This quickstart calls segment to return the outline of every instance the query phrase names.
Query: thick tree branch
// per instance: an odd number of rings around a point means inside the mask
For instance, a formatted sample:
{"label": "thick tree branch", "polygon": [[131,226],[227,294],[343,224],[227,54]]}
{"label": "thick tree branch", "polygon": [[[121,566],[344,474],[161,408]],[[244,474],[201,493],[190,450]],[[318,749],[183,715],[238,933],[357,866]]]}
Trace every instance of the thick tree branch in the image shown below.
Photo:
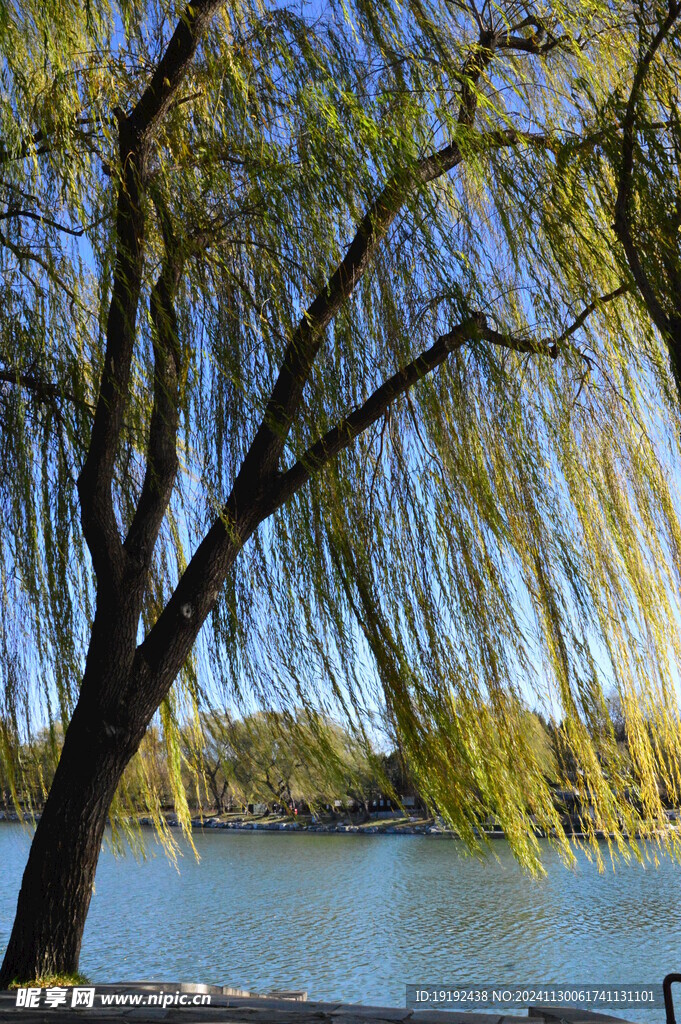
{"label": "thick tree branch", "polygon": [[644,267],[634,238],[631,213],[632,204],[636,117],[637,106],[642,88],[649,69],[658,51],[670,34],[681,14],[681,2],[670,2],[667,15],[650,42],[647,49],[638,62],[632,85],[622,126],[623,130],[622,155],[613,228],[624,249],[632,275],[650,314],[655,324],[664,336],[672,335],[675,326],[666,312]]}
{"label": "thick tree branch", "polygon": [[499,44],[500,49],[509,50],[537,55],[543,55],[548,53],[560,45],[572,45],[573,41],[567,37],[553,38],[547,40],[545,35],[538,34],[530,37],[514,36],[510,35],[505,37]]}
{"label": "thick tree branch", "polygon": [[171,496],[178,465],[176,442],[179,419],[179,383],[181,368],[181,352],[174,301],[182,270],[182,258],[168,221],[161,209],[160,213],[166,253],[163,267],[150,296],[150,310],[154,333],[154,396],[150,425],[145,476],[140,497],[124,546],[126,551],[140,567],[148,568],[156,539]]}
{"label": "thick tree branch", "polygon": [[75,229],[63,224],[43,215],[29,210],[9,208],[7,211],[0,213],[0,220],[7,220],[17,218],[27,218],[39,223],[75,237],[80,237],[84,234],[85,228]]}
{"label": "thick tree branch", "polygon": [[[391,178],[366,212],[342,261],[305,312],[284,353],[282,364],[261,424],[242,466],[235,488],[237,492],[246,480],[264,483],[276,470],[325,330],[354,289],[408,197],[418,187],[433,181],[459,164],[462,159],[462,152],[456,139],[445,147]],[[461,129],[470,129],[474,122],[478,99],[477,87],[480,77],[492,59],[497,36],[483,36],[464,64],[460,77],[462,83],[458,122]]]}
{"label": "thick tree branch", "polygon": [[125,563],[122,543],[113,506],[112,485],[115,463],[128,395],[140,291],[142,282],[144,219],[141,207],[140,179],[136,153],[129,147],[127,134],[122,126],[120,144],[123,172],[118,193],[116,227],[118,239],[111,300],[107,320],[105,358],[88,453],[78,481],[83,533],[91,554],[94,569],[100,584],[117,590],[122,586]]}
{"label": "thick tree branch", "polygon": [[484,337],[489,329],[484,314],[474,314],[471,318],[458,325],[445,335],[440,336],[432,347],[390,377],[361,405],[313,444],[295,465],[280,477],[275,489],[277,507],[284,503],[320,468],[352,443],[357,436],[382,417],[395,400],[410,389],[421,379],[431,373],[468,340]]}
{"label": "thick tree branch", "polygon": [[590,315],[603,305],[608,303],[621,296],[631,291],[630,285],[624,284],[619,286],[615,289],[601,296],[587,305],[571,324],[555,339],[555,346],[559,345],[573,335],[584,323]]}
{"label": "thick tree branch", "polygon": [[521,353],[535,353],[556,358],[560,345],[573,335],[599,306],[613,300],[628,290],[626,286],[621,286],[589,304],[557,338],[535,339],[504,334],[490,327],[484,315],[478,312],[436,340],[433,346],[395,374],[375,391],[366,402],[310,447],[298,463],[285,473],[271,478],[267,491],[250,495],[250,501],[242,501],[236,484],[229,500],[199,546],[164,610],[137,652],[136,665],[142,688],[146,691],[151,714],[160,699],[157,689],[174,678],[181,667],[205,619],[215,604],[226,575],[246,541],[261,523],[289,498],[320,468],[381,417],[393,402],[446,360],[450,353],[468,341],[481,340]]}
{"label": "thick tree branch", "polygon": [[120,109],[115,111],[119,126],[119,152],[122,171],[117,200],[117,247],[111,300],[107,323],[105,361],[88,454],[79,479],[82,526],[99,582],[117,591],[124,590],[127,561],[113,506],[112,485],[115,461],[128,397],[143,265],[144,218],[141,200],[146,168],[148,141],[177,96],[201,37],[222,0],[195,0],[185,11],[146,89],[128,118]]}
{"label": "thick tree branch", "polygon": [[318,470],[351,444],[355,439],[383,416],[396,399],[407,392],[420,380],[446,361],[451,353],[462,347],[468,341],[481,340],[520,353],[533,353],[557,358],[560,345],[575,333],[596,309],[629,291],[625,284],[587,305],[573,322],[555,339],[533,339],[504,334],[491,328],[483,314],[477,313],[445,335],[440,336],[433,346],[387,380],[361,405],[315,442],[296,463],[279,480],[275,489],[277,507],[284,503]]}
{"label": "thick tree branch", "polygon": [[199,43],[214,14],[224,5],[224,0],[193,0],[186,7],[148,86],[128,118],[131,129],[140,137],[147,137],[154,133],[168,111],[177,102],[177,94],[192,61]]}

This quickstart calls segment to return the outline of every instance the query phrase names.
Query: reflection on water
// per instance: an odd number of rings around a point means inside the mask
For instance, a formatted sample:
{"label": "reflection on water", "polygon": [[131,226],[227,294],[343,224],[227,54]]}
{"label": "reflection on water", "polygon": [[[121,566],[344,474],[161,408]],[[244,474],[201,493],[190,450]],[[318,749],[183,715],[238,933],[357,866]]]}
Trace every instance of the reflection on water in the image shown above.
{"label": "reflection on water", "polygon": [[[503,842],[493,846],[498,856],[482,862],[463,856],[456,842],[418,837],[376,837],[223,832],[196,835],[200,864],[188,853],[180,862],[179,875],[150,837],[148,860],[139,864],[130,856],[117,861],[108,851],[102,855],[83,944],[81,970],[98,981],[149,979],[230,984],[254,990],[282,987],[307,989],[310,997],[404,1006],[405,984],[506,983],[659,983],[666,972],[681,970],[681,869],[666,860],[658,867],[621,866],[602,875],[581,856],[576,871],[565,870],[550,849],[546,856],[547,878],[531,880],[516,866]],[[0,825],[0,948],[6,944],[30,837],[19,825]],[[663,1019],[662,1011],[626,1015],[643,1020]]]}

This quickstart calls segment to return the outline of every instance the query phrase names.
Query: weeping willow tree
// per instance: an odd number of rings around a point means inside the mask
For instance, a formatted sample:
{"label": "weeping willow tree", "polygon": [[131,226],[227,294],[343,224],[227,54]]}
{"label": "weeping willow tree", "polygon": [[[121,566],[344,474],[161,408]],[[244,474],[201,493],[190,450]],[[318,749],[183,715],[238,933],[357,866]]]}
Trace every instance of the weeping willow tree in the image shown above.
{"label": "weeping willow tree", "polygon": [[209,783],[218,813],[224,813],[226,792],[240,805],[263,802],[267,805],[274,803],[287,812],[293,809],[294,801],[304,801],[313,812],[336,800],[346,805],[353,793],[375,789],[380,776],[372,767],[377,758],[367,757],[361,745],[336,723],[305,710],[296,716],[269,711],[251,714],[242,719],[235,719],[229,713],[209,716],[204,729],[208,749],[202,752],[204,759],[210,760]]}
{"label": "weeping willow tree", "polygon": [[[603,163],[653,122],[636,82],[643,23],[640,5],[599,0],[382,0],[290,6],[270,0],[195,0],[184,8],[170,0],[0,4],[2,140],[0,144],[0,523],[2,758],[11,774],[14,746],[39,722],[62,720],[66,731],[60,762],[30,850],[0,982],[75,971],[107,816],[126,809],[125,772],[157,714],[178,809],[187,821],[180,736],[210,703],[344,714],[360,736],[378,707],[385,706],[422,791],[473,849],[480,844],[479,822],[492,813],[524,864],[539,866],[541,828],[569,862],[574,857],[526,721],[529,704],[553,719],[561,772],[591,807],[586,841],[601,860],[600,832],[615,856],[678,848],[660,800],[660,782],[675,803],[681,798],[680,633],[679,421],[664,332],[656,331],[612,224],[620,161]],[[628,758],[617,745],[605,698],[616,688],[626,721]],[[672,8],[651,5],[643,21],[654,34]],[[634,212],[635,190],[626,187],[619,209]],[[669,47],[662,67],[670,80],[678,69]],[[626,171],[644,189],[645,161]]]}

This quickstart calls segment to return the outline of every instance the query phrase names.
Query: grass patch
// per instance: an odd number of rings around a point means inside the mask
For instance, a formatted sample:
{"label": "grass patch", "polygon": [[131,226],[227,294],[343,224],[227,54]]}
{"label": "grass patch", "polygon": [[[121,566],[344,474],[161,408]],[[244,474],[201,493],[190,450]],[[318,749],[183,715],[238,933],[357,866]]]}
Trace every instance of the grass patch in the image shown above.
{"label": "grass patch", "polygon": [[15,979],[10,982],[8,988],[11,990],[28,987],[43,988],[85,986],[93,984],[87,977],[79,973],[73,974],[64,974],[46,975],[28,980],[19,980]]}

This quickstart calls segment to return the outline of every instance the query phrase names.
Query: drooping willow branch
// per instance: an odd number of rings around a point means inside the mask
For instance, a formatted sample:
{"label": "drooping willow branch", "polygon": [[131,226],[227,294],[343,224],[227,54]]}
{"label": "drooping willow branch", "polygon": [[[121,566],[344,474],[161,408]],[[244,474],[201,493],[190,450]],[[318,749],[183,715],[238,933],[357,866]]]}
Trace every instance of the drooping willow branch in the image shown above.
{"label": "drooping willow branch", "polygon": [[71,391],[65,389],[58,385],[44,379],[35,372],[20,371],[9,369],[0,369],[0,383],[17,386],[31,392],[40,400],[51,404],[55,399],[64,400],[89,411],[93,411],[92,405]]}
{"label": "drooping willow branch", "polygon": [[361,405],[315,442],[296,463],[282,476],[276,489],[277,505],[283,504],[316,472],[347,447],[383,415],[396,400],[422,379],[443,364],[451,354],[468,342],[480,340],[520,353],[532,353],[557,358],[560,352],[560,345],[575,333],[596,309],[626,293],[629,287],[623,285],[588,304],[574,321],[555,339],[534,339],[501,333],[490,327],[484,314],[477,313],[437,339],[433,346],[390,377]]}
{"label": "drooping willow branch", "polygon": [[[288,435],[301,405],[304,390],[327,329],[354,290],[408,199],[421,187],[439,178],[462,162],[465,150],[456,136],[445,146],[392,176],[366,211],[344,256],[305,312],[283,352],[279,372],[259,426],[220,514],[204,537],[156,623],[137,650],[136,662],[157,677],[161,697],[167,690],[167,680],[173,678],[183,665],[203,622],[215,604],[236,554],[260,523],[269,516],[278,502],[275,497],[281,476],[278,469]],[[457,123],[462,138],[468,142],[476,118],[479,80],[491,61],[501,36],[484,32],[463,63],[460,76],[461,90]],[[519,145],[523,140],[523,133],[502,131],[494,133],[492,145]],[[540,139],[532,138],[530,144],[539,144]]]}
{"label": "drooping willow branch", "polygon": [[674,318],[667,313],[644,266],[634,238],[632,223],[632,213],[634,158],[637,108],[645,81],[655,56],[668,38],[681,16],[681,2],[670,2],[667,14],[638,62],[627,104],[623,125],[622,153],[613,228],[624,249],[632,275],[655,325],[671,344],[670,348],[677,384],[681,389],[681,350],[681,304],[677,303],[678,313]]}

